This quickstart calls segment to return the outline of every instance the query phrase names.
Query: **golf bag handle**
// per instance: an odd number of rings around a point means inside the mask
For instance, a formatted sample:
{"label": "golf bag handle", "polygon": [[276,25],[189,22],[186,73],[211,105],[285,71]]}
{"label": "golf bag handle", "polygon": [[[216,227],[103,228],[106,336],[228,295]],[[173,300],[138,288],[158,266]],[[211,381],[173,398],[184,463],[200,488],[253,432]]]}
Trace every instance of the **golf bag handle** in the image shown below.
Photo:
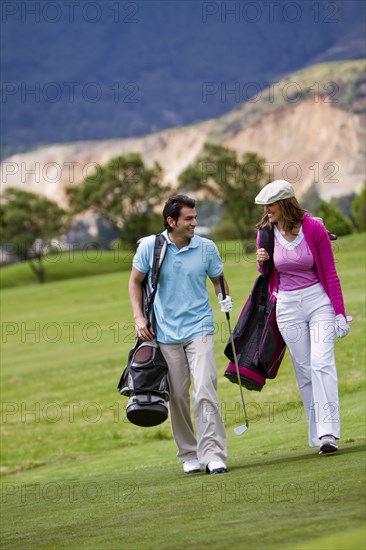
{"label": "golf bag handle", "polygon": [[[224,300],[226,297],[226,292],[225,288],[224,279],[223,275],[220,275],[219,278],[221,290],[222,296]],[[229,312],[226,312],[226,317],[229,321],[230,317]]]}

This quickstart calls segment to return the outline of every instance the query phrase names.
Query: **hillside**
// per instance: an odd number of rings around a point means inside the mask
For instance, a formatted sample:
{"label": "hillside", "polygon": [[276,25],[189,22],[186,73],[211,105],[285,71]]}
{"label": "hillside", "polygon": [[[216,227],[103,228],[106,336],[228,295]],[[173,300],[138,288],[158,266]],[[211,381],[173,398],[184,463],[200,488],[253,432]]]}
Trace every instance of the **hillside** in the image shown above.
{"label": "hillside", "polygon": [[40,0],[36,2],[6,2],[2,14],[2,48],[1,65],[3,86],[2,109],[2,157],[38,146],[87,140],[119,138],[142,135],[224,115],[247,99],[247,93],[207,93],[207,86],[225,87],[229,90],[255,83],[262,88],[268,83],[302,68],[326,61],[364,58],[365,54],[365,3],[359,0],[253,2],[246,0],[230,2],[191,0],[139,0],[135,2],[108,0],[100,2],[71,2]]}
{"label": "hillside", "polygon": [[[65,205],[64,189],[66,185],[79,183],[85,175],[92,173],[96,165],[105,164],[111,157],[139,151],[148,165],[156,161],[163,167],[166,180],[176,184],[178,176],[199,154],[205,141],[217,141],[241,153],[248,150],[257,152],[266,158],[269,178],[284,177],[292,182],[300,196],[314,181],[318,181],[320,194],[325,199],[360,190],[365,177],[365,116],[364,112],[365,92],[364,76],[365,66],[363,61],[324,63],[289,76],[272,87],[272,91],[265,88],[256,102],[248,102],[242,107],[222,117],[185,127],[166,130],[139,138],[82,142],[54,145],[11,156],[3,161],[1,167],[3,185],[21,187],[50,197]],[[296,96],[289,96],[295,90]]]}

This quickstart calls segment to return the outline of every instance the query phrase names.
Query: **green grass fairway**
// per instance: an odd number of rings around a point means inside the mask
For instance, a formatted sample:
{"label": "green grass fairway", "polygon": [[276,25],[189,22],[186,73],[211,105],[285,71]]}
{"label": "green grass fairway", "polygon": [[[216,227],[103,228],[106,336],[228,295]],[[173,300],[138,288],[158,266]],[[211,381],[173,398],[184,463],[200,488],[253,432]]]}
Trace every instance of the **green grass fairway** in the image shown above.
{"label": "green grass fairway", "polygon": [[[365,261],[364,235],[355,235],[335,241],[335,256],[344,291],[347,312],[354,316],[350,336],[336,343],[341,408],[342,434],[339,453],[321,457],[307,443],[307,427],[291,361],[286,356],[276,380],[268,381],[262,392],[245,392],[250,424],[248,432],[237,438],[232,428],[243,423],[238,387],[222,377],[227,364],[222,352],[228,338],[226,321],[210,288],[216,323],[216,355],[219,374],[219,395],[228,438],[229,473],[221,476],[196,475],[185,476],[178,461],[168,422],[154,428],[138,428],[127,422],[124,412],[127,399],[119,396],[116,387],[134,340],[134,329],[127,292],[128,272],[106,273],[80,278],[71,278],[42,285],[32,284],[7,288],[2,292],[2,362],[1,377],[2,399],[2,524],[1,547],[19,549],[195,549],[229,549],[360,550],[365,548],[364,521],[365,511]],[[233,326],[256,276],[253,256],[244,257],[237,243],[224,243],[220,245],[234,303]]]}
{"label": "green grass fairway", "polygon": [[[82,251],[74,251],[72,250],[45,255],[43,262],[45,270],[45,279],[46,283],[80,277],[94,276],[100,274],[120,272],[124,270],[130,270],[131,261],[133,256],[133,252],[128,250],[121,250],[107,251],[86,246]],[[28,262],[24,262],[6,266],[0,269],[0,274],[1,288],[6,288],[37,284],[37,279]]]}
{"label": "green grass fairway", "polygon": [[331,550],[347,550],[351,549],[356,550],[365,550],[366,536],[365,528],[363,527],[358,529],[324,537],[296,546],[295,550],[316,550],[320,549]]}

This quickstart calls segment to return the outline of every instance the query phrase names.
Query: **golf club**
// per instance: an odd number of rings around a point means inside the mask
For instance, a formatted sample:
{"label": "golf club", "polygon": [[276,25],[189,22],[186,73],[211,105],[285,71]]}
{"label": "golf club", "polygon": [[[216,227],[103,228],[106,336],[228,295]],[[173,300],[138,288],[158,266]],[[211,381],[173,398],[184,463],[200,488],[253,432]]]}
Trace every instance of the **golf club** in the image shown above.
{"label": "golf club", "polygon": [[[245,425],[239,426],[234,428],[235,434],[239,436],[246,432],[249,427],[249,423],[244,399],[243,391],[240,377],[238,361],[235,348],[234,341],[231,328],[230,320],[230,316],[229,312],[226,312],[226,316],[230,337],[231,344],[233,353],[237,376],[240,389],[241,398],[243,409],[245,421]],[[223,275],[219,276],[221,291],[224,300],[226,298],[226,294]]]}

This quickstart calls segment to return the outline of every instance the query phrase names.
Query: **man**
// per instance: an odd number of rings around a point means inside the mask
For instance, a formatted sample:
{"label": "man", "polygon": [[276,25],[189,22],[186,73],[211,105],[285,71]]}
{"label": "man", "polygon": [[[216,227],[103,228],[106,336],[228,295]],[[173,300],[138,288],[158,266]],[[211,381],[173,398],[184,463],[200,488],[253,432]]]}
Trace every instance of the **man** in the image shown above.
{"label": "man", "polygon": [[[160,272],[158,288],[154,303],[155,327],[149,327],[143,312],[141,285],[147,272],[151,272],[155,235],[143,238],[134,257],[129,286],[129,292],[135,321],[137,337],[148,342],[155,337],[168,364],[168,377],[170,389],[170,416],[173,434],[178,450],[177,456],[182,463],[184,472],[190,474],[199,472],[202,464],[210,474],[227,472],[226,461],[227,455],[225,431],[217,395],[217,375],[213,341],[214,327],[212,310],[209,302],[206,284],[207,275],[211,280],[223,312],[231,311],[232,301],[229,295],[222,300],[219,277],[223,272],[223,265],[216,245],[211,241],[194,234],[197,223],[197,216],[194,200],[186,195],[177,195],[170,198],[165,205],[163,212],[165,230],[163,234],[168,244],[165,258]],[[192,396],[196,431],[195,436],[190,411],[190,389],[191,377],[195,385]],[[225,281],[225,290],[228,295],[228,288]]]}

